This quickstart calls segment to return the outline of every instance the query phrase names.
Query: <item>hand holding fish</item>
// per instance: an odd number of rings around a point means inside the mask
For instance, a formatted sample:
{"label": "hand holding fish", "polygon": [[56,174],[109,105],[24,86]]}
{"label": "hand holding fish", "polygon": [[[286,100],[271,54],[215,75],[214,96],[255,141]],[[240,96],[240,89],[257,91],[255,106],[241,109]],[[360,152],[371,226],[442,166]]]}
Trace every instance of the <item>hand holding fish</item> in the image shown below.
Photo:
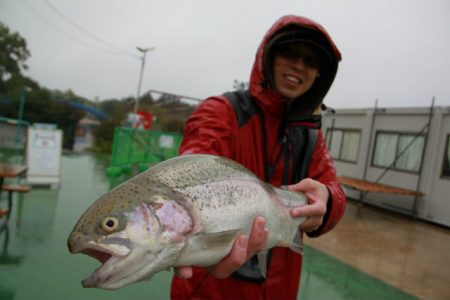
{"label": "hand holding fish", "polygon": [[[218,278],[223,279],[227,277],[242,266],[244,263],[254,255],[265,248],[269,232],[265,227],[266,222],[263,217],[256,217],[253,222],[252,229],[249,237],[242,235],[237,237],[228,256],[227,256],[218,263],[208,268],[209,272],[214,276]],[[177,276],[184,279],[188,279],[192,277],[192,267],[179,267],[174,269]]]}
{"label": "hand holding fish", "polygon": [[305,217],[307,218],[299,225],[299,230],[306,232],[311,232],[318,229],[322,225],[324,216],[327,210],[327,204],[329,196],[329,191],[325,185],[313,179],[307,178],[296,184],[288,186],[288,190],[297,192],[301,192],[305,194],[307,198],[307,205],[297,207],[290,210],[292,218]]}
{"label": "hand holding fish", "polygon": [[[238,236],[229,255],[215,265],[209,268],[210,273],[217,278],[225,278],[238,269],[246,261],[251,257],[263,249],[267,239],[268,231],[265,227],[265,220],[261,217],[257,217],[254,221],[249,240],[245,235]],[[306,194],[308,201],[307,205],[297,207],[290,210],[291,216],[295,218],[300,217],[308,217],[299,225],[299,230],[310,232],[316,230],[322,223],[326,210],[329,192],[325,185],[312,179],[305,179],[296,184],[288,186],[288,190],[296,192],[302,192]],[[177,276],[184,279],[188,279],[192,277],[192,267],[180,267],[175,269]]]}

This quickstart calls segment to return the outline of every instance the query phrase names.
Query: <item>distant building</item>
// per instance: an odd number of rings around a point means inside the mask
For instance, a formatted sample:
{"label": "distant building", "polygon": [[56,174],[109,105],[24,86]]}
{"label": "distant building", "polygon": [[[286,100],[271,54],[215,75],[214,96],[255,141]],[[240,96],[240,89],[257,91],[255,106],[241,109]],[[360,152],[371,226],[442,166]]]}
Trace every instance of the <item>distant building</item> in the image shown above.
{"label": "distant building", "polygon": [[[369,193],[363,197],[363,201],[380,207],[417,216],[419,218],[450,227],[450,171],[449,167],[450,153],[450,107],[436,107],[432,109],[423,107],[421,108],[388,108],[368,109],[337,109],[335,114],[325,114],[323,124],[327,145],[334,160],[339,175],[421,192],[425,196],[409,196],[384,193]],[[356,190],[346,189],[349,197],[359,199],[364,195]]]}
{"label": "distant building", "polygon": [[24,121],[20,122],[14,119],[0,117],[0,148],[7,149],[24,149],[26,142],[26,133],[29,123]]}
{"label": "distant building", "polygon": [[98,126],[100,122],[94,119],[93,119],[86,116],[80,120],[77,125],[75,132],[75,142],[73,148],[74,151],[78,152],[83,151],[89,148],[94,146],[95,139],[93,132],[94,128]]}

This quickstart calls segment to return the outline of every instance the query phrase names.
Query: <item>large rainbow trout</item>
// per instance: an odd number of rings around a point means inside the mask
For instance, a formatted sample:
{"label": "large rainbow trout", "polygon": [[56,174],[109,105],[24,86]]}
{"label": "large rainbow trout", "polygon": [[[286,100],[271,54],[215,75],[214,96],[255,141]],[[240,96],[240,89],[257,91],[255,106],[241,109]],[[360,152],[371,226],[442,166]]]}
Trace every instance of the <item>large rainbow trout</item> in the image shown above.
{"label": "large rainbow trout", "polygon": [[[249,233],[254,217],[259,215],[266,219],[266,227],[270,232],[267,244],[267,249],[277,246],[289,247],[294,251],[301,253],[302,246],[298,228],[303,218],[290,218],[289,208],[305,204],[306,200],[305,195],[276,188],[260,180],[252,173],[237,163],[225,158],[209,155],[184,155],[164,161],[125,182],[102,196],[92,204],[80,218],[70,235],[68,242],[70,252],[87,254],[98,259],[103,264],[88,278],[83,280],[82,286],[109,289],[116,289],[128,284],[150,278],[157,272],[176,266],[209,266],[215,264],[228,254],[238,233]],[[259,253],[261,272],[265,272],[265,251]]]}

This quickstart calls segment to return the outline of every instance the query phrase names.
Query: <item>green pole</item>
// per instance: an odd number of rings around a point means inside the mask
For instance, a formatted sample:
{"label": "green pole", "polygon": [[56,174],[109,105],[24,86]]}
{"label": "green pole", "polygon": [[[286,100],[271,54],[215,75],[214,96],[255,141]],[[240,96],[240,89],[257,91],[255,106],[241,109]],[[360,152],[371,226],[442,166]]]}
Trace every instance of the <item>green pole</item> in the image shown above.
{"label": "green pole", "polygon": [[[25,91],[23,90],[20,96],[19,101],[19,109],[18,120],[16,130],[16,134],[15,141],[16,145],[19,145],[22,134],[21,133],[21,128],[22,124],[23,114],[25,103]],[[17,163],[21,163],[22,157],[23,156],[18,155],[19,147],[18,147],[16,151],[16,157],[18,157],[18,159]],[[25,147],[22,148],[24,148],[23,150],[25,153]]]}
{"label": "green pole", "polygon": [[19,106],[18,123],[16,131],[16,143],[18,144],[20,141],[21,132],[21,128],[23,116],[24,107],[25,103],[25,91],[22,91],[21,96],[20,94]]}

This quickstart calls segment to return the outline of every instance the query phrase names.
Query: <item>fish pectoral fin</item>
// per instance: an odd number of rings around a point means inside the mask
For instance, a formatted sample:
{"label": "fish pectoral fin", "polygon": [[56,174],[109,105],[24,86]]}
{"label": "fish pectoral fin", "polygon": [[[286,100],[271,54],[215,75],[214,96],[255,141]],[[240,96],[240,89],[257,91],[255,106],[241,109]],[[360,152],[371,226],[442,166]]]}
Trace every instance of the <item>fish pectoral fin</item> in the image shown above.
{"label": "fish pectoral fin", "polygon": [[193,244],[197,245],[197,247],[205,249],[209,249],[212,247],[231,247],[232,243],[237,236],[242,230],[240,229],[234,229],[232,230],[224,231],[213,233],[202,234],[194,235],[189,238],[189,244]]}
{"label": "fish pectoral fin", "polygon": [[266,278],[267,270],[267,262],[268,250],[266,250],[261,252],[260,252],[257,254],[260,271],[263,277]]}
{"label": "fish pectoral fin", "polygon": [[210,266],[218,262],[230,252],[234,241],[237,236],[242,230],[240,228],[235,230],[231,230],[213,233],[199,233],[188,237],[186,241],[186,245],[183,250],[183,252],[180,256],[177,262],[177,266],[193,265],[207,267],[205,266]]}
{"label": "fish pectoral fin", "polygon": [[181,251],[184,246],[184,243],[175,243],[169,245],[162,250],[152,259],[150,263],[148,263],[148,266],[154,265],[158,267],[157,271],[161,271],[166,269],[170,269],[174,264]]}

